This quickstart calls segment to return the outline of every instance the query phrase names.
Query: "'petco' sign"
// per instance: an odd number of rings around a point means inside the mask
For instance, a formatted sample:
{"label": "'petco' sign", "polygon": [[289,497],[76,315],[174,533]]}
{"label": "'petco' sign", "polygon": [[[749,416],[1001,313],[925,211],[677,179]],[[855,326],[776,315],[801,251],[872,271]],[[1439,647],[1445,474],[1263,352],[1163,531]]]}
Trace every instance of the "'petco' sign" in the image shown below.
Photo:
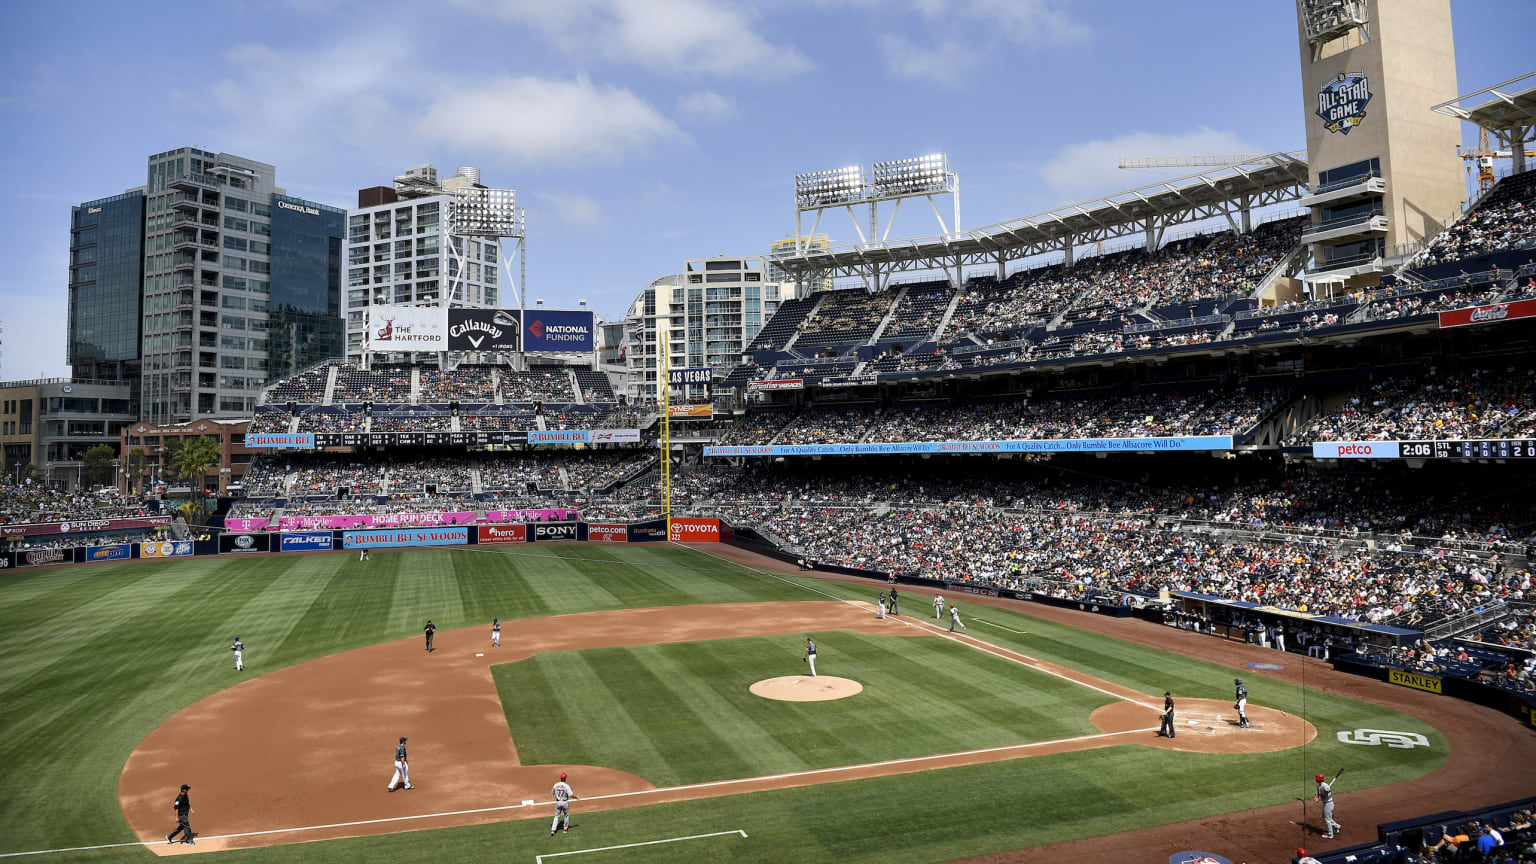
{"label": "'petco' sign", "polygon": [[1395,459],[1399,457],[1399,446],[1397,441],[1334,441],[1332,442],[1314,442],[1313,447],[1313,457],[1320,459],[1360,458],[1369,459]]}
{"label": "'petco' sign", "polygon": [[675,542],[720,542],[720,524],[718,519],[708,518],[673,518],[670,524],[670,539]]}

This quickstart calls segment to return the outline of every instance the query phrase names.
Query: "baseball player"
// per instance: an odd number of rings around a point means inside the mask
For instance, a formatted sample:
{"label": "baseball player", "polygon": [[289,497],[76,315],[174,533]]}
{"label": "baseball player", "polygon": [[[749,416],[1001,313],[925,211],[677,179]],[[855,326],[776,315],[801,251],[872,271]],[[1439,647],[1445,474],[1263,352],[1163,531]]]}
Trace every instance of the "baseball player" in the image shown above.
{"label": "baseball player", "polygon": [[192,811],[188,793],[190,786],[183,783],[180,788],[180,792],[173,803],[173,808],[177,815],[178,825],[166,838],[167,844],[177,842],[174,838],[179,834],[184,835],[183,843],[195,845],[194,837],[189,821],[189,815]]}
{"label": "baseball player", "polygon": [[499,623],[499,618],[493,618],[493,623],[491,637],[491,643],[493,647],[499,647],[501,634],[501,626]]}
{"label": "baseball player", "polygon": [[1330,839],[1334,837],[1336,832],[1342,829],[1342,826],[1333,820],[1334,804],[1334,799],[1330,783],[1326,780],[1325,775],[1318,773],[1313,777],[1317,784],[1314,799],[1322,805],[1322,813],[1327,832],[1323,839]]}
{"label": "baseball player", "polygon": [[1164,692],[1164,708],[1161,720],[1159,735],[1170,739],[1175,738],[1174,721],[1174,702],[1169,691]]}
{"label": "baseball player", "polygon": [[425,636],[425,647],[427,652],[431,652],[434,650],[433,643],[434,639],[435,627],[429,618],[423,628]]}
{"label": "baseball player", "polygon": [[1250,724],[1246,714],[1247,692],[1241,678],[1235,678],[1235,702],[1234,707],[1239,713],[1239,728],[1249,728]]}
{"label": "baseball player", "polygon": [[878,596],[878,606],[877,617],[881,619],[885,619],[887,610],[885,593],[881,591]]}
{"label": "baseball player", "polygon": [[1277,623],[1275,627],[1275,632],[1274,639],[1276,649],[1282,652],[1286,652],[1285,639],[1285,631],[1282,623]]}
{"label": "baseball player", "polygon": [[936,594],[934,598],[933,603],[935,610],[935,620],[942,620],[942,616],[945,606],[944,600],[941,594]]}
{"label": "baseball player", "polygon": [[365,548],[360,549],[360,556],[358,560],[361,562],[370,560],[369,550]]}
{"label": "baseball player", "polygon": [[403,788],[409,790],[414,788],[409,781],[409,765],[406,746],[407,736],[401,736],[395,750],[394,765],[395,770],[386,792],[395,792],[396,784],[403,782]]}
{"label": "baseball player", "polygon": [[556,803],[556,811],[551,827],[551,836],[555,835],[557,826],[563,818],[564,822],[563,832],[569,833],[569,800],[580,798],[574,794],[571,786],[567,782],[567,774],[562,772],[558,781],[552,788],[552,794]]}
{"label": "baseball player", "polygon": [[245,646],[237,634],[231,647],[233,653],[237,671],[243,671],[243,651]]}
{"label": "baseball player", "polygon": [[959,626],[963,631],[966,627],[961,620],[957,608],[952,604],[949,605],[949,611],[951,618],[950,632],[954,632],[956,626]]}
{"label": "baseball player", "polygon": [[817,677],[815,665],[817,653],[817,647],[812,638],[808,636],[806,642],[806,648],[803,660],[809,664],[812,677]]}
{"label": "baseball player", "polygon": [[889,613],[894,616],[899,616],[899,601],[897,589],[894,584],[889,590]]}

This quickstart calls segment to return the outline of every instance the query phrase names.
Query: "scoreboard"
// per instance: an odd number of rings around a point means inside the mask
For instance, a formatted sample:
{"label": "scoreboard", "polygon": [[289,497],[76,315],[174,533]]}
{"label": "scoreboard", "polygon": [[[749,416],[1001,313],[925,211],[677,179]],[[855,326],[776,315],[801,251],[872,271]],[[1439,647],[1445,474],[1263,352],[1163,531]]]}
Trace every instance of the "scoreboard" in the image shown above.
{"label": "scoreboard", "polygon": [[1424,458],[1443,459],[1448,458],[1483,459],[1536,458],[1536,439],[1487,439],[1479,440],[1404,441],[1399,444],[1399,454],[1401,458]]}

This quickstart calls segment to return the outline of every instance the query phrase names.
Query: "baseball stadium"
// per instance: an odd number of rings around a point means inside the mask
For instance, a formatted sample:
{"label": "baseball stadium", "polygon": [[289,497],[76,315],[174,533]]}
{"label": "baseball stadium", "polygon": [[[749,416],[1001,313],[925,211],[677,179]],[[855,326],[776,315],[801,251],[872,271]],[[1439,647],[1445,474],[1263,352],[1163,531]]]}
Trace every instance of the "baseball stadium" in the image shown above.
{"label": "baseball stadium", "polygon": [[[497,302],[471,272],[525,240],[522,209],[467,168],[448,180],[414,169],[341,211],[274,194],[283,219],[336,217],[342,301],[331,354],[273,375],[239,414],[199,416],[203,385],[143,375],[143,414],[118,430],[115,486],[92,492],[79,479],[5,465],[0,517],[0,859],[116,863],[195,854],[220,862],[1023,862],[1391,864],[1536,861],[1536,504],[1536,74],[1458,89],[1449,0],[1296,0],[1304,150],[1162,159],[1183,176],[962,231],[958,171],[946,153],[786,176],[765,207],[795,200],[793,235],[758,262],[708,257],[645,287],[621,320],[599,319],[583,300]],[[241,172],[162,178],[168,225],[215,233]],[[376,261],[442,203],[447,289]],[[184,284],[210,286],[221,244],[190,234]],[[901,203],[938,218],[940,235],[890,237]],[[107,398],[99,383],[73,380],[50,407]],[[188,318],[189,338],[210,349],[229,326]]]}

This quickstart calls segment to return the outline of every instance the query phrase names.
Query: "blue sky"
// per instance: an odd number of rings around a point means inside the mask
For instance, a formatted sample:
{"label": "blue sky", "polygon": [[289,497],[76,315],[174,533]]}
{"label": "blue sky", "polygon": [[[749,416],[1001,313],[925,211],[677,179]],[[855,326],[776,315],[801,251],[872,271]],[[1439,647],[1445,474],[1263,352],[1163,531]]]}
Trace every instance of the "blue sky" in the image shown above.
{"label": "blue sky", "polygon": [[[0,270],[0,317],[6,324],[0,379],[64,374],[69,207],[143,183],[147,154],[187,145],[270,161],[290,194],[341,206],[354,205],[356,188],[386,183],[405,166],[431,161],[446,175],[462,164],[478,166],[487,185],[514,185],[529,212],[529,294],[560,306],[585,298],[608,318],[618,316],[648,280],[679,270],[682,259],[715,254],[757,254],[792,231],[792,174],[945,150],[962,179],[964,223],[974,227],[1138,185],[1165,175],[1116,170],[1118,157],[1272,151],[1304,146],[1294,2],[1155,2],[1107,0],[785,0],[755,4],[713,0],[456,0],[442,3],[222,0],[214,3],[8,3],[0,13],[0,153],[11,174],[0,190],[0,236],[8,266]],[[1536,32],[1536,5],[1525,0],[1458,0],[1453,5],[1461,93],[1530,71],[1529,33]],[[904,212],[891,236],[935,234],[926,206]],[[838,242],[852,239],[845,217],[826,221]]]}

